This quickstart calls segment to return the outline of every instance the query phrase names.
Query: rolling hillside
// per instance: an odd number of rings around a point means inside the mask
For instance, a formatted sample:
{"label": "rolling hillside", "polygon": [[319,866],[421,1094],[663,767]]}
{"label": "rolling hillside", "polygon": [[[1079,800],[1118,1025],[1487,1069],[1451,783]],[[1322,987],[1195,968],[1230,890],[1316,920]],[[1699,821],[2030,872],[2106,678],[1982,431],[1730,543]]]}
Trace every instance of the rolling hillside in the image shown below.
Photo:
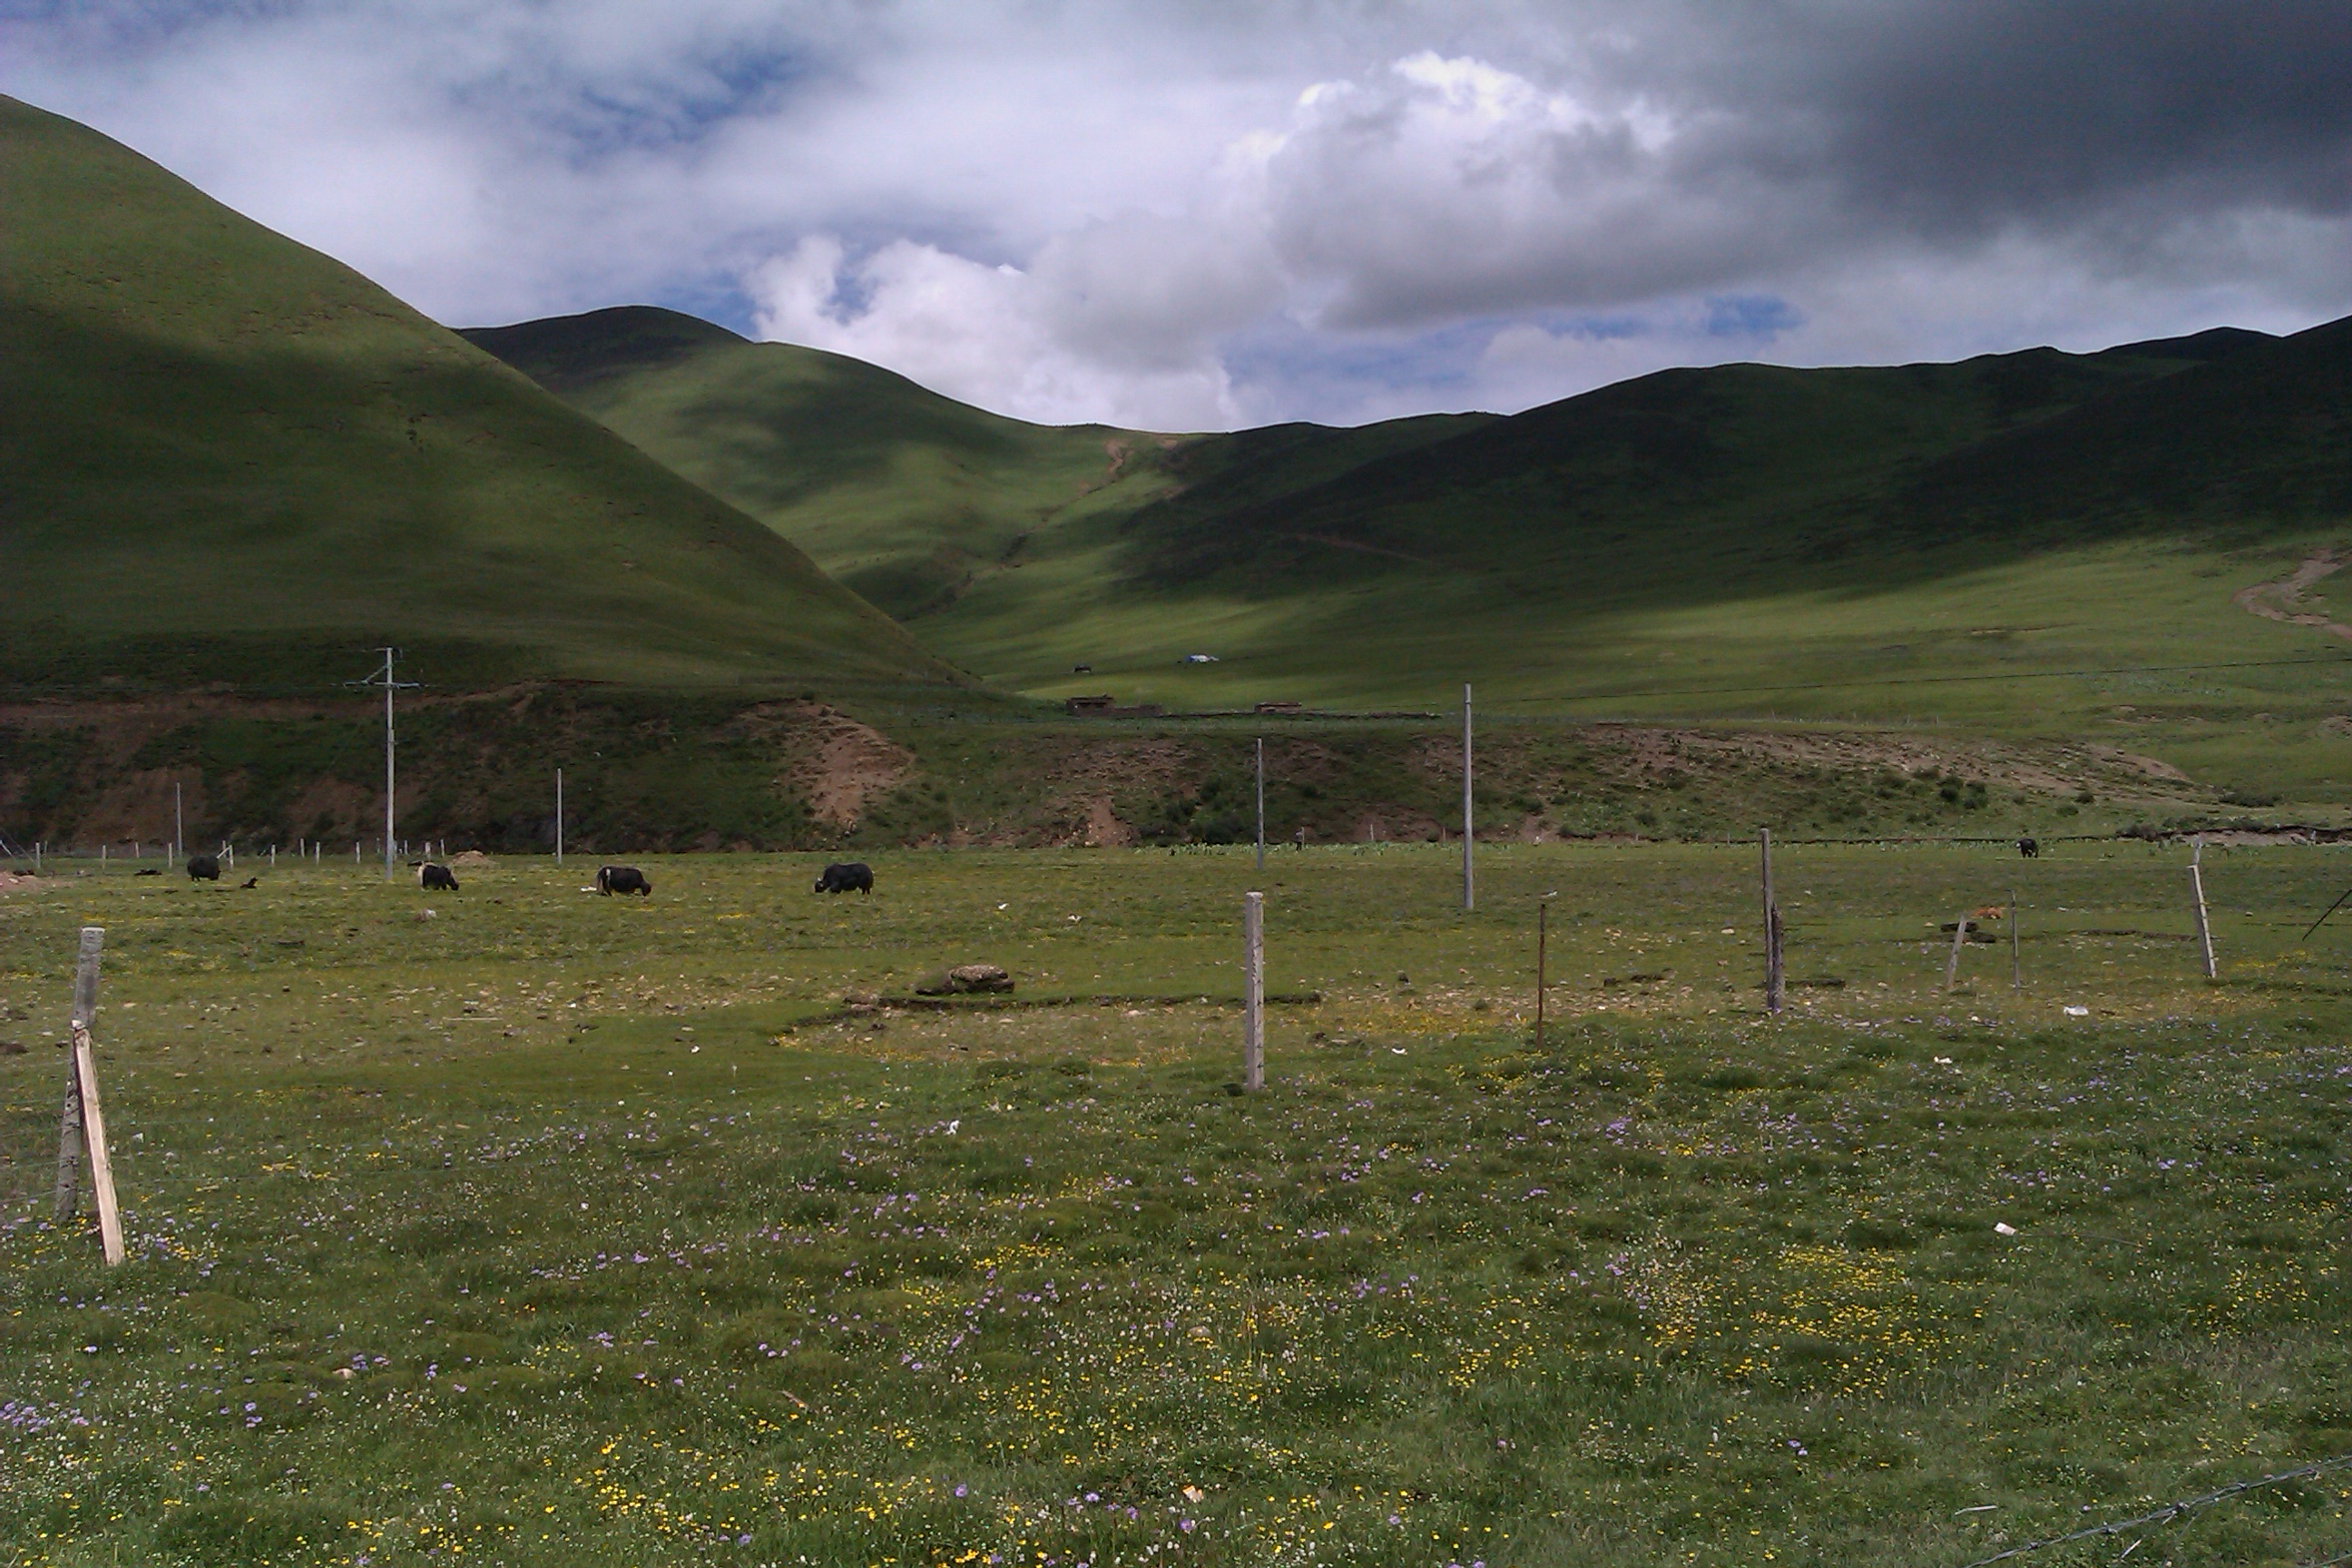
{"label": "rolling hillside", "polygon": [[[1087,588],[1050,564],[1118,541],[1117,524],[1142,505],[1182,490],[1204,490],[1234,502],[1259,501],[1487,421],[1484,416],[1393,421],[1355,431],[1292,425],[1228,436],[1180,437],[1094,426],[1043,427],[969,407],[856,359],[792,345],[753,342],[690,316],[649,307],[624,307],[463,334],[626,437],[645,451],[783,532],[839,580],[903,620],[929,625],[981,584],[1003,575],[1009,591],[1046,603]],[[1010,576],[1046,563],[1047,584]]]}
{"label": "rolling hillside", "polygon": [[898,375],[840,355],[785,345],[755,343],[694,318],[654,308],[633,307],[463,333],[676,470],[779,529],[843,583],[904,620],[950,603],[978,574],[1015,564],[1037,530],[1103,490],[1149,497],[1167,485],[1145,459],[1164,438],[1102,426],[1046,428],[988,414],[929,392]]}
{"label": "rolling hillside", "polygon": [[2352,324],[2279,339],[2228,329],[2080,355],[2040,349],[1951,363],[1802,371],[1749,364],[1660,373],[1511,416],[1430,417],[1343,431],[1300,426],[1181,438],[1039,429],[961,407],[867,366],[781,345],[754,345],[663,313],[627,310],[475,334],[482,342],[877,593],[942,656],[1010,687],[1048,697],[1099,689],[1189,710],[1286,698],[1330,707],[1435,708],[1474,680],[1491,711],[1591,718],[1853,721],[2092,740],[2158,756],[2248,792],[2352,799],[2342,737],[2323,726],[2352,706],[2347,636],[2329,631],[2324,552],[2346,533]]}
{"label": "rolling hillside", "polygon": [[951,673],[885,617],[825,578],[800,551],[343,267],[242,218],[129,150],[67,120],[0,98],[0,528],[10,568],[0,583],[0,663],[17,689],[107,690],[213,683],[313,690],[366,672],[368,645],[394,641],[412,650],[411,672],[447,688],[544,675],[666,684],[945,682]]}

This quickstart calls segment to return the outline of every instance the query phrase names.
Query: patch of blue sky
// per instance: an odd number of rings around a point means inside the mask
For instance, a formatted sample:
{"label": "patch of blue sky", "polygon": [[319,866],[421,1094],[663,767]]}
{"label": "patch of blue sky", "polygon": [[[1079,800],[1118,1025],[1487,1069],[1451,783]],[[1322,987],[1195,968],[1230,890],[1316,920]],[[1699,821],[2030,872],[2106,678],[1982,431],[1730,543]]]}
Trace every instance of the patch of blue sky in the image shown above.
{"label": "patch of blue sky", "polygon": [[1786,300],[1772,294],[1712,296],[1704,302],[1703,331],[1712,338],[1744,338],[1767,341],[1804,325],[1804,316]]}
{"label": "patch of blue sky", "polygon": [[830,76],[829,65],[819,55],[787,43],[759,44],[733,40],[684,58],[665,59],[640,76],[568,77],[560,63],[517,64],[451,87],[453,103],[465,110],[501,117],[524,110],[544,140],[574,166],[588,166],[616,156],[692,148],[740,120],[773,112],[793,93]]}
{"label": "patch of blue sky", "polygon": [[1219,343],[1219,357],[1234,382],[1244,384],[1377,387],[1387,390],[1467,387],[1478,356],[1502,322],[1482,321],[1459,323],[1409,336],[1337,334],[1309,329],[1286,317],[1277,317],[1229,337]]}

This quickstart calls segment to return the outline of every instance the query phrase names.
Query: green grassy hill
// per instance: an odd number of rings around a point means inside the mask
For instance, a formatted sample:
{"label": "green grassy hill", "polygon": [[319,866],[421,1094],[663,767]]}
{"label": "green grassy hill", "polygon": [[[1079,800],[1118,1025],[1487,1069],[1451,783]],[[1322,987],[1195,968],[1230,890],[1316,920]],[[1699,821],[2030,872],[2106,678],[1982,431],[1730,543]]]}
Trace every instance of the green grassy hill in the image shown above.
{"label": "green grassy hill", "polygon": [[960,407],[872,368],[636,310],[477,334],[520,366],[875,591],[941,655],[1007,686],[1045,697],[1097,689],[1192,710],[1289,698],[1328,707],[1433,708],[1475,681],[1490,710],[1559,717],[1853,721],[2089,740],[2160,757],[2247,794],[2352,800],[2342,737],[2325,726],[2352,705],[2351,671],[2319,578],[2279,617],[2250,613],[2239,598],[2336,541],[2352,501],[2343,425],[2352,403],[2352,325],[2280,339],[2229,329],[2081,355],[2040,349],[1946,364],[1804,371],[1749,364],[1664,372],[1509,417],[1432,417],[1339,431],[1302,425],[1178,439],[1035,428]]}
{"label": "green grassy hill", "polygon": [[464,335],[604,423],[665,464],[783,531],[837,579],[904,620],[950,604],[978,574],[1015,566],[1036,531],[1101,491],[1148,496],[1167,489],[1167,479],[1145,459],[1167,438],[1103,426],[1041,427],[973,409],[861,361],[802,347],[751,342],[688,315],[635,306],[502,328],[469,330]]}
{"label": "green grassy hill", "polygon": [[940,682],[950,673],[884,616],[827,580],[800,551],[341,265],[244,219],[129,150],[72,121],[0,98],[0,528],[10,570],[0,583],[0,664],[17,686],[69,689],[208,683],[310,688],[365,673],[367,644],[396,642],[414,651],[413,672],[446,687],[541,674],[653,683]]}
{"label": "green grassy hill", "polygon": [[[1058,603],[1103,572],[1100,552],[1122,540],[1118,524],[1142,505],[1183,491],[1219,497],[1227,505],[1250,504],[1334,478],[1373,459],[1487,421],[1484,416],[1394,421],[1356,431],[1295,424],[1227,436],[1180,437],[1094,426],[1044,427],[971,408],[856,359],[793,345],[752,342],[692,317],[650,307],[626,307],[463,333],[662,461],[782,531],[840,581],[927,634],[967,596],[987,586],[987,600]],[[935,646],[965,646],[950,630]]]}

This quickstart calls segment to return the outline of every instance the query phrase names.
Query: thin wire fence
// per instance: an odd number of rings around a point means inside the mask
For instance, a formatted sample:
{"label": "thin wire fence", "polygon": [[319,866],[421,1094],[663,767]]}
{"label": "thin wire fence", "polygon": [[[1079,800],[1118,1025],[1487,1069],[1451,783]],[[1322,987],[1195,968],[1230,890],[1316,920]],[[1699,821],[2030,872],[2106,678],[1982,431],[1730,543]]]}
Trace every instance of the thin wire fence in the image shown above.
{"label": "thin wire fence", "polygon": [[[1984,1568],[2050,1548],[2185,1521],[2202,1510],[2262,1489],[2305,1479],[2352,1467],[2352,1453],[2329,1458],[2296,1468],[2235,1483],[2189,1498],[2179,1500],[2132,1518],[2107,1521],[2061,1535],[2028,1542],[1967,1563],[1964,1568]],[[2310,1567],[2329,1568],[2329,1564],[2352,1562],[2352,1552]]]}

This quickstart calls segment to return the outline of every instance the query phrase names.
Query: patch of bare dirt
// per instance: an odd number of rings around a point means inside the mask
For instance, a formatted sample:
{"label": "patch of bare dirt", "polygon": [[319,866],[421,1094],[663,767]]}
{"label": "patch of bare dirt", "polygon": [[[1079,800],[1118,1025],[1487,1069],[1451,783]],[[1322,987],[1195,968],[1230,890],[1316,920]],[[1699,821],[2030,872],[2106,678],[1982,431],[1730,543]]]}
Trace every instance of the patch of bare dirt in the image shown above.
{"label": "patch of bare dirt", "polygon": [[1768,761],[1790,766],[1826,767],[1843,771],[1885,770],[1914,774],[1929,769],[1982,779],[1989,784],[2047,795],[2073,793],[2088,783],[2114,784],[2117,779],[2189,785],[2189,776],[2168,763],[2101,744],[2032,748],[1995,742],[1948,744],[1890,733],[1720,732],[1595,724],[1583,732],[1588,744],[1620,750],[1639,768],[1660,772],[1726,757]]}
{"label": "patch of bare dirt", "polygon": [[889,790],[905,775],[914,760],[911,752],[878,731],[820,704],[803,706],[804,719],[793,734],[788,750],[793,755],[783,776],[805,796],[815,818],[845,829],[855,826],[866,797]]}
{"label": "patch of bare dirt", "polygon": [[1097,796],[1088,804],[1082,842],[1088,847],[1126,847],[1135,843],[1138,836],[1133,827],[1117,816],[1108,797]]}
{"label": "patch of bare dirt", "polygon": [[2321,579],[2339,570],[2345,563],[2336,546],[2319,548],[2284,578],[2243,588],[2233,595],[2234,602],[2252,614],[2273,621],[2313,627],[2352,641],[2352,627],[2312,611],[2299,609],[2305,593]]}
{"label": "patch of bare dirt", "polygon": [[0,896],[15,892],[39,892],[62,884],[56,879],[46,879],[25,873],[20,873],[0,868]]}

